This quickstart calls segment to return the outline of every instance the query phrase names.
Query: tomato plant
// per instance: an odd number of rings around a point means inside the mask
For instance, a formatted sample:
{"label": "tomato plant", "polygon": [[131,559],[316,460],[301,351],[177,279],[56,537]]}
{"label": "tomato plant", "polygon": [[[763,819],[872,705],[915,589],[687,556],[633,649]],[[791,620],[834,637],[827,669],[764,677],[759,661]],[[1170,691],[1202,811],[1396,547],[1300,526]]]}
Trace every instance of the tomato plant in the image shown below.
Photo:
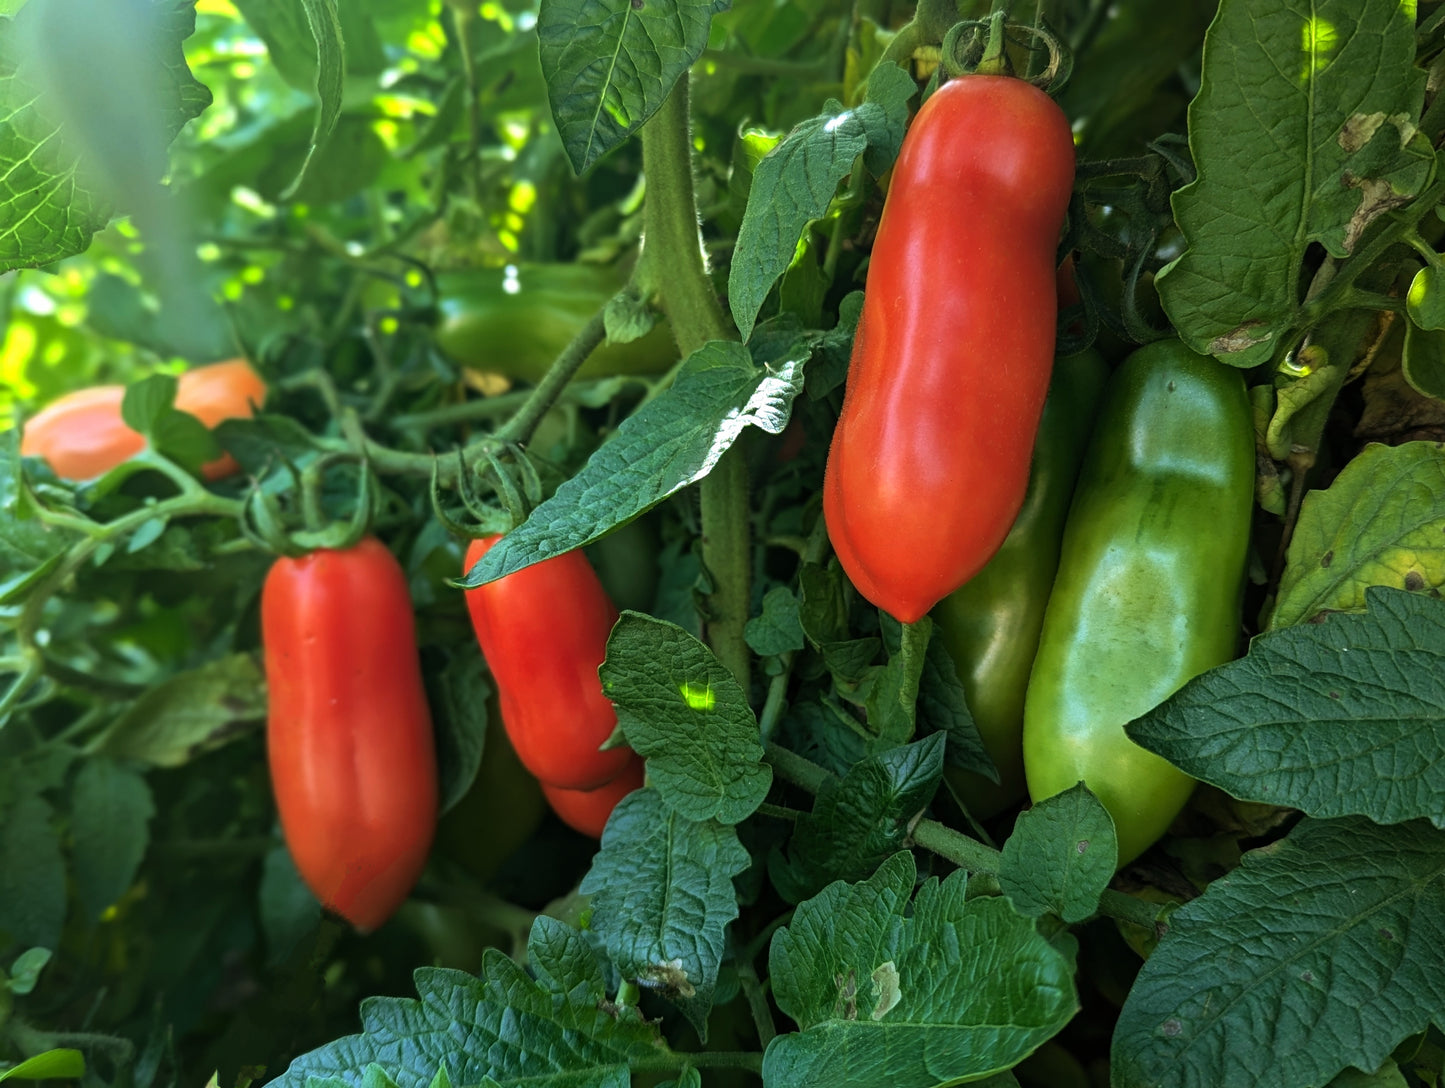
{"label": "tomato plant", "polygon": [[[1019,79],[971,74],[947,82],[927,101],[910,127],[895,168],[869,266],[867,291],[849,370],[847,393],[830,450],[823,497],[829,536],[847,574],[863,595],[902,622],[912,622],[977,572],[999,548],[1024,499],[1030,457],[1054,358],[1055,252],[1073,180],[1074,150],[1067,118],[1045,93]],[[924,254],[935,238],[943,243],[932,262]]]}
{"label": "tomato plant", "polygon": [[1040,1086],[1441,1085],[1439,882],[1445,788],[1445,209],[1442,4],[1366,0],[936,0],[750,4],[552,0],[310,3],[8,0],[0,21],[0,414],[0,599],[0,1079],[65,1081],[95,1088],[635,1083],[713,1088]]}
{"label": "tomato plant", "polygon": [[304,880],[324,905],[365,931],[380,926],[409,894],[425,862],[437,824],[437,778],[431,722],[416,655],[411,600],[401,566],[379,540],[368,536],[351,547],[277,559],[266,579],[260,608],[268,690],[267,753],[273,788],[287,846]]}

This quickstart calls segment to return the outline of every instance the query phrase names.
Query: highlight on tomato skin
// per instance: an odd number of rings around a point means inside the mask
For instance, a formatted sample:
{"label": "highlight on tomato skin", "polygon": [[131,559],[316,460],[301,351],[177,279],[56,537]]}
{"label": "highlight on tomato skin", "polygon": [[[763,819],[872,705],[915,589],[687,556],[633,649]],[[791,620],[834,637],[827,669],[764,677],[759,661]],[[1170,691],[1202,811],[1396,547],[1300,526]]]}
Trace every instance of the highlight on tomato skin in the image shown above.
{"label": "highlight on tomato skin", "polygon": [[620,775],[612,780],[590,791],[570,790],[542,784],[542,792],[552,809],[564,823],[581,833],[596,839],[600,839],[608,819],[618,803],[630,793],[643,787],[645,778],[645,760],[635,755]]}
{"label": "highlight on tomato skin", "polygon": [[269,571],[262,591],[261,624],[268,692],[267,753],[273,789],[285,841],[300,875],[321,903],[366,933],[377,928],[405,901],[425,865],[437,825],[438,793],[435,742],[421,675],[410,593],[401,564],[378,539],[368,536],[349,549],[319,549],[299,558],[280,557]]}
{"label": "highlight on tomato skin", "polygon": [[[21,454],[43,458],[60,478],[73,481],[91,480],[126,462],[145,448],[145,438],[125,424],[120,413],[126,387],[119,385],[101,385],[70,392],[52,402],[23,424]],[[268,387],[246,360],[238,358],[191,369],[178,377],[175,407],[196,417],[210,429],[226,419],[248,417],[264,402]],[[213,482],[235,473],[240,467],[228,453],[202,466],[202,477]]]}

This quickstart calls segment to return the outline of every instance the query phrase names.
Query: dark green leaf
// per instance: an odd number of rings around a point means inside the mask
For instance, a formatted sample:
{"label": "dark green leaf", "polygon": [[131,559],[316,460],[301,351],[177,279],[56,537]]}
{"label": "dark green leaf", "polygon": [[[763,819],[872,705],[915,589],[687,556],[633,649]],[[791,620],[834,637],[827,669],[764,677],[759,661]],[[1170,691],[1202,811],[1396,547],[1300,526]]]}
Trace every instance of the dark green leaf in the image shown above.
{"label": "dark green leaf", "polygon": [[604,692],[615,705],[620,726],[629,745],[647,759],[647,776],[669,808],[689,820],[736,824],[750,816],[765,799],[772,780],[771,767],[761,762],[763,753],[756,720],[737,681],[702,642],[675,625],[627,611],[613,628],[600,672]]}
{"label": "dark green leaf", "polygon": [[135,759],[157,766],[172,767],[183,765],[200,754],[232,741],[265,717],[265,681],[255,656],[237,653],[180,674],[146,691],[106,734],[101,750],[119,759]]}
{"label": "dark green leaf", "polygon": [[1033,918],[1051,912],[1069,924],[1084,921],[1097,911],[1100,898],[1113,876],[1117,865],[1117,841],[1111,815],[1081,782],[1070,789],[1042,800],[1020,814],[1014,829],[1003,848],[998,877],[1002,889],[1021,913]]}
{"label": "dark green leaf", "polygon": [[1418,328],[1412,321],[1405,326],[1403,351],[1401,366],[1403,375],[1411,387],[1420,394],[1440,400],[1445,400],[1445,330]]}
{"label": "dark green leaf", "polygon": [[668,809],[655,789],[648,788],[631,793],[616,807],[604,831],[601,848],[579,889],[592,897],[592,927],[601,937],[623,977],[638,980],[677,1003],[705,1041],[707,1019],[724,950],[726,928],[739,914],[733,879],[747,868],[751,860],[732,827],[712,821],[694,822]]}
{"label": "dark green leaf", "polygon": [[753,424],[775,435],[785,426],[792,400],[801,387],[803,364],[811,347],[800,341],[797,354],[766,368],[756,366],[742,345],[720,341],[707,344],[689,358],[668,390],[622,422],[615,437],[595,452],[581,471],[558,488],[554,496],[537,507],[526,521],[491,549],[459,584],[469,588],[520,570],[532,563],[585,546],[684,487],[705,478],[746,427]]}
{"label": "dark green leaf", "polygon": [[763,1078],[770,1085],[827,1085],[831,1088],[927,1088],[964,1078],[977,1079],[1012,1067],[1060,1029],[1077,1010],[1071,963],[1001,896],[966,899],[964,872],[924,882],[907,914],[916,874],[911,853],[894,854],[867,882],[850,885],[838,881],[798,908],[790,924],[774,937],[768,966],[779,1009],[798,1023],[801,1032],[778,1035],[765,1052]]}
{"label": "dark green leaf", "polygon": [[626,140],[658,110],[678,79],[683,77],[706,45],[713,13],[721,6],[709,0],[542,0],[536,22],[541,61],[554,118],[573,168],[580,175],[605,154]]}
{"label": "dark green leaf", "polygon": [[535,979],[495,947],[486,951],[479,977],[461,971],[424,967],[414,973],[419,999],[375,997],[361,1004],[363,1034],[343,1038],[296,1058],[285,1073],[270,1083],[277,1088],[307,1088],[312,1077],[353,1088],[365,1086],[368,1066],[375,1062],[400,1088],[427,1088],[442,1069],[452,1085],[572,1084],[589,1088],[628,1088],[630,1062],[656,1053],[657,1030],[634,1010],[618,1010],[608,1004],[602,965],[583,934],[545,915],[534,923],[527,950]]}
{"label": "dark green leaf", "polygon": [[483,759],[488,723],[488,698],[492,690],[486,663],[472,642],[456,650],[445,668],[440,673],[428,672],[429,701],[433,712],[438,754],[440,812],[446,812],[464,796],[472,784]]}
{"label": "dark green leaf", "polygon": [[1309,245],[1319,243],[1334,257],[1347,257],[1374,218],[1410,200],[1430,177],[1434,154],[1427,137],[1414,127],[1424,99],[1425,72],[1414,66],[1415,20],[1413,11],[1392,0],[1285,0],[1264,10],[1250,0],[1224,0],[1206,36],[1201,88],[1189,111],[1189,136],[1199,178],[1174,196],[1175,215],[1189,248],[1158,275],[1159,294],[1167,314],[1189,346],[1245,368],[1266,360],[1297,315],[1301,271]]}
{"label": "dark green leaf", "polygon": [[799,616],[799,599],[786,587],[774,587],[763,597],[762,614],[749,620],[745,628],[745,636],[750,648],[761,656],[773,656],[804,649],[805,640]]}
{"label": "dark green leaf", "polygon": [[[35,946],[57,951],[66,912],[66,875],[59,837],[53,825],[51,806],[36,794],[24,793],[0,810],[0,932],[7,933],[20,947]],[[14,787],[13,781],[0,778],[0,791]]]}
{"label": "dark green leaf", "polygon": [[1376,1070],[1401,1040],[1428,1027],[1445,1005],[1445,835],[1422,822],[1383,829],[1363,819],[1302,822],[1286,840],[1246,855],[1243,864],[1172,915],[1170,928],[1144,966],[1123,1007],[1113,1040],[1113,1084],[1118,1088],[1209,1088],[1234,1083],[1295,1088],[1324,1084],[1347,1066]]}
{"label": "dark green leaf", "polygon": [[947,740],[946,763],[975,773],[998,783],[998,770],[986,749],[967,703],[965,690],[958,676],[957,669],[942,639],[933,639],[929,642],[918,690],[917,715],[920,730],[943,733]]}
{"label": "dark green leaf", "polygon": [[103,757],[90,757],[82,763],[73,786],[71,822],[73,870],[79,904],[88,922],[94,922],[132,886],[149,842],[149,822],[156,813],[151,792],[144,778],[134,771]]}
{"label": "dark green leaf", "polygon": [[939,733],[921,741],[881,752],[856,762],[843,779],[829,779],[819,791],[811,813],[799,819],[788,853],[794,870],[791,892],[810,894],[831,879],[862,879],[905,844],[914,823],[931,801],[943,775],[945,742]]}
{"label": "dark green leaf", "polygon": [[1127,727],[1130,737],[1194,775],[1242,799],[1288,806],[1322,817],[1360,814],[1387,825],[1424,816],[1445,825],[1445,602],[1395,590],[1372,589],[1367,592],[1368,613],[1330,616],[1325,622],[1281,629],[1254,639],[1247,657],[1198,676],[1162,705]]}

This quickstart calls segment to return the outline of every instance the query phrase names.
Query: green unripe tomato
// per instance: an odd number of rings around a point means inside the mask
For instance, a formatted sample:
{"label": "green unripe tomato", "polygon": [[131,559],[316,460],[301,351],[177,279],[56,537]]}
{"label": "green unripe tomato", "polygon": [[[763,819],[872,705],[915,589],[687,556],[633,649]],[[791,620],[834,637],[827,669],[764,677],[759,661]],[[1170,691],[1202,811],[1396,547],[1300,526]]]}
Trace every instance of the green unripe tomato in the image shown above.
{"label": "green unripe tomato", "polygon": [[463,866],[479,881],[488,882],[507,858],[533,834],[547,808],[536,779],[522,766],[506,734],[495,694],[487,702],[488,719],[482,761],[470,789],[441,819],[437,834],[438,849]]}
{"label": "green unripe tomato", "polygon": [[1025,695],[1048,600],[1058,565],[1064,525],[1078,472],[1109,371],[1098,352],[1088,351],[1056,360],[1035,447],[1027,492],[1021,510],[1000,550],[976,576],[937,605],[933,611],[938,633],[952,658],[983,743],[1001,773],[999,785],[962,769],[950,768],[945,772],[974,817],[987,818],[1023,800],[1025,788],[1021,742]]}
{"label": "green unripe tomato", "polygon": [[1036,801],[1084,781],[1110,811],[1118,831],[1119,864],[1130,861],[1160,837],[1188,799],[1194,784],[1182,771],[1130,741],[1124,725],[1155,707],[1191,678],[1236,656],[1252,512],[1255,456],[1250,406],[1240,372],[1171,340],[1152,343],[1131,355],[1111,379],[1067,519],[1059,566],[1026,696],[1023,752],[1029,793]]}
{"label": "green unripe tomato", "polygon": [[[497,373],[525,382],[538,382],[565,347],[589,320],[627,281],[617,269],[573,264],[521,264],[444,273],[437,276],[440,318],[435,334],[440,351],[464,366]],[[679,358],[667,321],[661,319],[646,335],[626,343],[602,343],[578,372],[581,377],[663,373]]]}

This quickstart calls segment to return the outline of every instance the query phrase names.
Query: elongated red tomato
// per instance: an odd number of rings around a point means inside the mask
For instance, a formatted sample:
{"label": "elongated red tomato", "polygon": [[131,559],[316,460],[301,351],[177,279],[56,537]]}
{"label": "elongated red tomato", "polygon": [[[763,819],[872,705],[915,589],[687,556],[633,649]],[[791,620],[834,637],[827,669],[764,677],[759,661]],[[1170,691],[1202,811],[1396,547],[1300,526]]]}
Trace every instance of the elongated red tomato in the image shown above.
{"label": "elongated red tomato", "polygon": [[400,564],[380,541],[369,536],[347,550],[320,549],[302,557],[277,559],[263,587],[261,620],[268,688],[267,758],[286,844],[303,879],[321,902],[365,932],[377,928],[404,902],[424,866],[436,826],[438,801],[434,738],[420,671],[409,590]]}
{"label": "elongated red tomato", "polygon": [[1073,181],[1074,153],[1070,127],[1061,109],[1038,88],[1009,76],[965,75],[943,85],[921,108],[903,142],[874,245],[842,412],[830,448],[824,488],[824,511],[830,539],[846,573],[864,596],[902,622],[912,622],[981,569],[1002,543],[1021,505],[1027,485],[1031,453],[1050,377],[1056,322],[1055,252]]}
{"label": "elongated red tomato", "polygon": [[547,801],[562,821],[582,834],[599,839],[614,808],[624,797],[645,784],[645,760],[634,755],[620,775],[610,781],[590,791],[570,790],[543,784],[542,791]]}
{"label": "elongated red tomato", "polygon": [[[139,453],[145,447],[145,438],[122,422],[121,409],[125,386],[106,385],[77,390],[52,402],[23,425],[21,454],[43,457],[61,479],[87,480],[101,475]],[[210,428],[225,419],[252,415],[253,406],[264,402],[267,390],[264,382],[243,358],[190,369],[178,378],[175,407],[193,415]],[[235,472],[239,466],[228,454],[202,466],[203,477],[214,481]]]}
{"label": "elongated red tomato", "polygon": [[[605,658],[606,641],[619,615],[583,552],[573,550],[467,591],[466,598],[476,635],[498,689],[504,726],[521,762],[546,786],[589,791],[619,776],[634,753],[625,748],[598,750],[616,728],[616,714],[601,685],[597,670]],[[466,552],[465,569],[469,570],[502,537],[492,536],[473,541]]]}

